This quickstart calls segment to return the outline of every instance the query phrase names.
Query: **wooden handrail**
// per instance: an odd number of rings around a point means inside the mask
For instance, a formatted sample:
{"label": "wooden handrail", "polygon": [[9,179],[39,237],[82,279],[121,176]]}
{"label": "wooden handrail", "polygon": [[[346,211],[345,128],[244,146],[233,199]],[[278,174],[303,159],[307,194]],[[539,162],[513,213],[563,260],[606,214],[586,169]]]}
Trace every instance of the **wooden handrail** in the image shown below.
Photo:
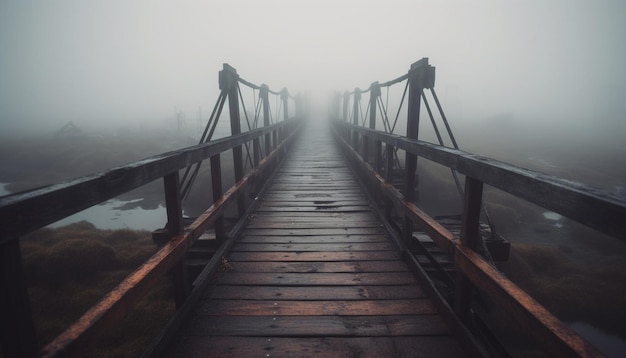
{"label": "wooden handrail", "polygon": [[582,184],[518,167],[486,157],[425,142],[350,124],[337,119],[334,123],[345,130],[353,131],[372,140],[387,143],[397,148],[435,162],[516,196],[555,212],[626,242],[626,227],[623,223],[626,216],[626,201],[611,193]]}
{"label": "wooden handrail", "polygon": [[282,121],[269,126],[202,144],[158,155],[103,172],[79,178],[74,180],[0,198],[0,244],[17,239],[25,234],[110,199],[196,163],[270,133],[278,131],[292,123],[292,121]]}
{"label": "wooden handrail", "polygon": [[[215,200],[212,206],[186,231],[181,231],[180,219],[175,223],[179,228],[167,228],[174,236],[160,250],[127,278],[50,345],[43,354],[50,356],[59,356],[73,350],[76,342],[89,341],[89,337],[121,319],[160,278],[175,267],[180,267],[180,259],[197,238],[213,223],[220,218],[228,203],[237,198],[249,182],[262,178],[269,166],[285,153],[285,140],[298,131],[304,118],[293,118],[265,127],[198,145],[158,155],[103,172],[72,180],[67,182],[4,197],[0,199],[0,253],[3,259],[0,263],[0,288],[2,292],[3,332],[3,352],[9,356],[34,356],[37,345],[27,292],[23,277],[19,238],[25,234],[158,179],[164,178],[169,219],[180,215],[180,195],[171,196],[178,193],[178,171],[200,161],[219,158],[219,154],[272,134],[280,143],[274,140],[275,146],[252,170],[223,195]],[[174,274],[178,305],[180,300],[184,300],[186,293]]]}
{"label": "wooden handrail", "polygon": [[[626,216],[626,202],[610,194],[579,184],[538,173],[487,158],[417,140],[353,125],[341,120],[333,120],[334,134],[348,156],[365,178],[388,199],[423,230],[454,259],[457,267],[475,286],[480,288],[497,304],[506,308],[516,322],[530,331],[532,336],[548,351],[556,355],[595,357],[603,356],[598,350],[570,329],[535,300],[495,269],[481,256],[476,253],[469,243],[463,242],[408,200],[368,163],[351,144],[354,133],[374,141],[379,149],[381,142],[456,170],[466,175],[467,180],[478,183],[482,192],[482,184],[485,183],[575,219],[590,214],[590,218],[578,221],[620,239],[625,240],[623,220]],[[459,296],[467,300],[471,296],[466,294]],[[572,208],[574,201],[582,204]],[[599,211],[603,214],[591,213],[586,211]],[[464,219],[469,216],[464,212]]]}
{"label": "wooden handrail", "polygon": [[[284,151],[286,141],[294,137],[298,127],[273,151],[260,162],[259,166],[245,176],[228,190],[191,224],[187,230],[177,235],[169,241],[140,267],[127,277],[70,327],[46,346],[41,353],[43,357],[58,357],[75,351],[76,347],[88,342],[118,321],[128,313],[137,302],[157,283],[158,279],[165,275],[183,256],[192,245],[219,217],[223,212],[228,204],[235,200],[248,183],[254,181],[268,165],[277,159]],[[265,135],[261,130],[258,135]]]}

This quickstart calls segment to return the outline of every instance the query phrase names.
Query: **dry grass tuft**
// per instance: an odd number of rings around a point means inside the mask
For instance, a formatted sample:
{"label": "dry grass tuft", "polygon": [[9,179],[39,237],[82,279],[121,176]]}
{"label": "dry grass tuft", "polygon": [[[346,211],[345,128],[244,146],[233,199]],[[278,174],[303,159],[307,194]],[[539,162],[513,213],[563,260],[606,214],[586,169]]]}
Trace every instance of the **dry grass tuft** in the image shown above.
{"label": "dry grass tuft", "polygon": [[[145,231],[119,230],[99,230],[86,221],[55,229],[46,228],[32,233],[24,237],[21,242],[24,266],[38,338],[43,346],[59,334],[91,307],[135,269],[148,259],[157,249],[151,238],[150,233]],[[167,276],[136,308],[115,330],[105,337],[90,352],[83,352],[85,356],[100,357],[132,357],[140,355],[144,348],[159,331],[174,311],[172,288]]]}
{"label": "dry grass tuft", "polygon": [[566,322],[583,321],[610,333],[626,338],[626,331],[623,324],[626,320],[626,313],[623,309],[626,305],[626,262],[599,262],[593,265],[585,264],[579,264],[570,260],[557,248],[545,245],[513,243],[510,260],[501,267],[508,277],[558,317]]}

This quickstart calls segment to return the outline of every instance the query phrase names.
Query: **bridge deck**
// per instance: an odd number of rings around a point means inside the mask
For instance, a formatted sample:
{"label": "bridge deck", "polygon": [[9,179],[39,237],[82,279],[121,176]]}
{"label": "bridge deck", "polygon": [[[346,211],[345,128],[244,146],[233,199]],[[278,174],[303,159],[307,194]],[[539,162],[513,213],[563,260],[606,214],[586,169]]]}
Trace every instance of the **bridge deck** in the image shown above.
{"label": "bridge deck", "polygon": [[412,273],[396,251],[391,241],[328,134],[321,130],[307,130],[276,176],[242,235],[228,256],[229,264],[217,275],[194,312],[176,335],[167,356],[309,357],[366,356],[376,357],[457,356],[464,355],[447,325]]}

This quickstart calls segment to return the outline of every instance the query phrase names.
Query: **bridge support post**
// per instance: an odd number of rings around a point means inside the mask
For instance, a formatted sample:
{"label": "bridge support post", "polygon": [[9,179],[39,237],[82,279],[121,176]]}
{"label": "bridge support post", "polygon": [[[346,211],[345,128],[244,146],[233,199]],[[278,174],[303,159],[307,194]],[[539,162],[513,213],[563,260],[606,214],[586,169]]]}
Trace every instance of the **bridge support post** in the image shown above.
{"label": "bridge support post", "polygon": [[[370,109],[369,116],[369,129],[376,129],[377,101],[380,94],[380,87],[378,82],[373,82],[370,87],[370,94],[369,105]],[[369,160],[369,156],[372,149],[371,144],[367,136],[363,136],[363,158],[366,162],[370,162]]]}
{"label": "bridge support post", "polygon": [[18,238],[0,245],[0,342],[2,346],[2,353],[4,357],[35,357],[37,353],[37,342],[28,293],[25,283],[20,245]]}
{"label": "bridge support post", "polygon": [[[361,92],[359,88],[355,88],[354,92],[353,105],[353,124],[356,126],[360,125],[359,124],[359,116],[360,106]],[[358,132],[354,131],[353,130],[352,137],[352,145],[354,149],[358,152],[358,144],[359,140],[358,136]]]}
{"label": "bridge support post", "polygon": [[[211,174],[212,192],[213,202],[215,203],[218,199],[222,197],[223,194],[222,181],[221,164],[220,153],[210,157]],[[218,245],[222,243],[224,239],[224,228],[223,215],[221,215],[215,220],[214,227],[215,235]]]}
{"label": "bridge support post", "polygon": [[[180,192],[180,185],[179,172],[177,171],[163,177],[166,203],[167,221],[166,227],[168,236],[170,239],[184,231],[184,225],[182,215],[182,204]],[[189,290],[189,284],[185,268],[184,257],[176,263],[171,272],[173,277],[174,285],[174,291],[176,307],[180,308],[188,296]]]}
{"label": "bridge support post", "polygon": [[[434,87],[435,69],[428,64],[428,58],[424,58],[412,64],[408,73],[409,92],[408,99],[407,129],[406,134],[408,138],[418,140],[420,110],[422,93],[425,88],[430,88]],[[405,185],[405,197],[407,201],[414,202],[419,200],[419,178],[416,173],[417,167],[417,156],[406,152],[405,161],[406,178]],[[409,246],[412,238],[412,221],[405,215],[403,231],[403,238]]]}
{"label": "bridge support post", "polygon": [[[465,182],[465,193],[463,213],[463,218],[460,236],[461,244],[472,250],[476,250],[480,239],[479,224],[482,202],[483,183],[470,177],[466,177]],[[456,313],[465,323],[469,318],[470,308],[473,286],[469,279],[459,271],[457,278],[454,307]]]}
{"label": "bridge support post", "polygon": [[348,107],[350,95],[351,94],[347,91],[345,91],[343,95],[343,120],[346,122],[348,122]]}
{"label": "bridge support post", "polygon": [[[236,69],[225,63],[219,77],[220,83],[220,90],[226,89],[228,93],[229,109],[231,129],[231,135],[241,134],[241,131],[239,101],[239,76],[237,73]],[[243,166],[243,154],[241,145],[240,145],[233,148],[233,160],[234,166],[235,182],[239,182],[243,177],[244,173]],[[243,195],[239,195],[237,199],[237,204],[239,217],[243,216],[245,212],[245,199]]]}
{"label": "bridge support post", "polygon": [[[421,104],[421,95],[423,90],[423,86],[420,80],[418,71],[421,66],[419,64],[423,61],[419,61],[411,65],[409,72],[409,85],[408,108],[406,136],[411,139],[418,140],[420,110]],[[418,178],[416,174],[417,164],[417,155],[407,152],[405,156],[405,197],[408,202],[413,202],[419,200],[419,193],[416,196],[415,189],[418,184]],[[403,229],[403,239],[409,248],[412,237],[413,224],[410,218],[405,215]]]}
{"label": "bridge support post", "polygon": [[[270,117],[269,90],[268,86],[262,83],[259,95],[262,104],[263,116],[263,123],[265,127],[269,127],[270,123]],[[266,133],[264,137],[264,142],[265,156],[269,155],[272,149],[271,140],[271,133]]]}

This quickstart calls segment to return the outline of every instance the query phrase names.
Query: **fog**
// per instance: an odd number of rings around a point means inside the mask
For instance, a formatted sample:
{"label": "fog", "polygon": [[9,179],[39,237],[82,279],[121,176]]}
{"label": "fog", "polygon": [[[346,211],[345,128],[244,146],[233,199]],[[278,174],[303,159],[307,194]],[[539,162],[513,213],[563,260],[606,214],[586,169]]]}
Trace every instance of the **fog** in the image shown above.
{"label": "fog", "polygon": [[291,93],[308,92],[316,101],[325,100],[329,91],[367,88],[372,81],[385,81],[406,73],[411,63],[426,56],[437,69],[436,87],[454,123],[479,121],[508,113],[524,123],[558,122],[580,127],[621,123],[625,114],[626,74],[624,66],[626,24],[622,19],[626,6],[622,1],[528,1],[515,3],[448,1],[437,2],[413,1],[178,1],[53,1],[0,1],[0,125],[3,133],[33,130],[54,130],[71,120],[79,126],[155,126],[173,122],[176,109],[192,117],[199,107],[209,112],[218,93],[217,74],[224,62],[232,64],[245,79],[277,89],[287,87]]}

